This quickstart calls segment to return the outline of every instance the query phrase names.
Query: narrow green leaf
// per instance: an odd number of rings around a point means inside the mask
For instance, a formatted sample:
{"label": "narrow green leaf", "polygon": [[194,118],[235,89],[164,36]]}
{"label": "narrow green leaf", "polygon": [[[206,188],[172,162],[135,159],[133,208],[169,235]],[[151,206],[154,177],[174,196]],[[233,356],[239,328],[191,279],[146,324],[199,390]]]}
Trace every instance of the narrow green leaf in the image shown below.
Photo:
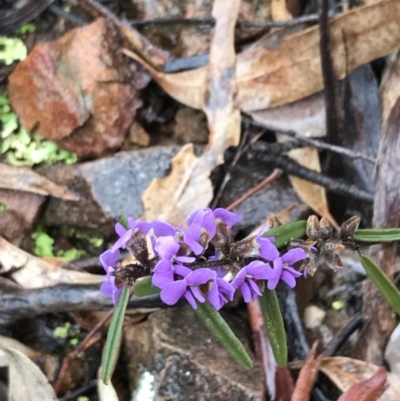
{"label": "narrow green leaf", "polygon": [[283,368],[287,363],[287,347],[286,334],[282,316],[281,313],[278,298],[275,291],[266,289],[261,297],[258,297],[263,314],[264,321],[270,343],[278,366]]}
{"label": "narrow green leaf", "polygon": [[160,292],[160,289],[151,285],[151,277],[149,276],[140,281],[135,284],[134,293],[136,296],[140,297],[157,294]]}
{"label": "narrow green leaf", "polygon": [[121,339],[121,335],[125,313],[129,299],[129,287],[124,286],[121,293],[112,318],[107,336],[107,338],[103,353],[102,365],[102,379],[105,384],[108,384],[110,380],[114,370],[118,355],[118,351]]}
{"label": "narrow green leaf", "polygon": [[355,232],[353,236],[357,241],[366,242],[371,242],[376,243],[400,241],[400,228],[390,228],[388,229],[359,229]]}
{"label": "narrow green leaf", "polygon": [[393,308],[398,315],[400,315],[400,293],[394,285],[390,280],[379,267],[375,264],[373,260],[366,256],[362,256],[360,260],[362,265],[366,271],[368,276],[374,283],[387,301]]}
{"label": "narrow green leaf", "polygon": [[240,366],[247,370],[251,369],[253,365],[251,358],[247,353],[243,345],[238,338],[237,338],[228,325],[215,308],[207,302],[203,303],[199,303],[196,312],[205,325],[214,336]]}
{"label": "narrow green leaf", "polygon": [[307,223],[304,219],[299,221],[293,222],[285,224],[267,231],[262,235],[265,237],[271,237],[271,236],[275,238],[275,246],[279,248],[287,244],[289,241],[303,237],[306,233],[306,227]]}

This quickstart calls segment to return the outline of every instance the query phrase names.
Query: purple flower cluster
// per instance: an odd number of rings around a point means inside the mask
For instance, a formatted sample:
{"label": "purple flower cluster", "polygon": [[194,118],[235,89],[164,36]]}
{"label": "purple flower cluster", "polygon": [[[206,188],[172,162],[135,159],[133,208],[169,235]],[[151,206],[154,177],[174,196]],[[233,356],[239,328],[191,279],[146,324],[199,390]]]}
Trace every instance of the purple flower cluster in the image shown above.
{"label": "purple flower cluster", "polygon": [[[246,303],[261,295],[265,287],[273,291],[281,280],[293,288],[296,284],[296,279],[302,275],[293,265],[307,258],[307,253],[301,248],[294,248],[282,255],[274,244],[274,238],[263,237],[266,227],[253,237],[236,242],[231,232],[232,226],[241,220],[241,216],[221,208],[213,211],[209,208],[203,208],[189,216],[186,228],[178,228],[162,221],[146,222],[135,222],[133,218],[128,218],[129,230],[118,223],[115,228],[119,238],[113,247],[101,255],[100,259],[107,275],[107,280],[100,289],[106,295],[112,297],[115,304],[120,293],[121,285],[126,284],[132,285],[137,278],[152,275],[152,285],[159,288],[162,301],[169,305],[175,305],[183,296],[195,310],[198,303],[209,302],[218,310],[225,304],[233,299],[234,293],[239,288]],[[137,261],[127,267],[118,265],[119,249],[129,249]],[[149,258],[148,243],[152,244],[153,257]]]}

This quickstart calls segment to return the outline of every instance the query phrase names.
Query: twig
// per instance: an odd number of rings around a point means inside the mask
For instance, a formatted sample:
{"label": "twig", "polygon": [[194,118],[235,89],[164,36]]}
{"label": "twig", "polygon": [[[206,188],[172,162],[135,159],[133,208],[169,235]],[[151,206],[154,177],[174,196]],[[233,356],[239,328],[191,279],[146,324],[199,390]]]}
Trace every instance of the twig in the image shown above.
{"label": "twig", "polygon": [[82,394],[90,390],[97,385],[97,379],[93,379],[89,381],[82,386],[75,390],[69,393],[61,399],[59,400],[62,401],[68,401],[68,400],[77,398]]}
{"label": "twig", "polygon": [[[186,25],[192,26],[193,25],[201,26],[203,25],[211,27],[215,26],[215,21],[212,17],[203,19],[197,18],[181,18],[157,18],[150,20],[129,20],[129,23],[133,26],[147,28],[157,26]],[[319,21],[319,14],[311,14],[309,15],[288,20],[260,22],[252,21],[237,21],[236,26],[238,28],[263,28],[282,27],[293,26],[305,23],[315,23]]]}
{"label": "twig", "polygon": [[307,168],[303,166],[286,156],[280,154],[270,153],[267,147],[268,145],[257,141],[257,144],[253,144],[254,149],[259,150],[253,155],[265,163],[271,163],[276,168],[281,169],[288,174],[302,178],[314,183],[322,186],[332,192],[358,199],[372,203],[374,200],[374,195],[359,188],[353,185],[349,185],[342,181],[328,177],[328,176]]}
{"label": "twig", "polygon": [[243,119],[248,122],[254,126],[261,127],[268,129],[272,131],[279,131],[280,134],[286,135],[295,139],[298,141],[316,148],[318,149],[325,150],[348,157],[352,159],[361,159],[365,160],[374,164],[376,163],[376,159],[372,157],[362,154],[358,152],[355,152],[343,147],[330,144],[302,136],[293,131],[288,131],[278,130],[274,127],[254,120],[246,116],[242,116],[242,120]]}
{"label": "twig", "polygon": [[217,206],[226,186],[230,179],[232,171],[243,154],[247,148],[246,143],[248,135],[248,129],[244,129],[241,141],[236,151],[235,156],[229,167],[219,188],[210,206],[211,208],[215,208]]}
{"label": "twig", "polygon": [[69,366],[72,360],[83,350],[87,348],[86,346],[89,341],[97,332],[111,317],[116,307],[114,307],[106,313],[103,317],[93,328],[75,349],[75,350],[69,353],[64,359],[58,375],[54,389],[55,393],[57,394],[59,393],[65,376],[67,372]]}
{"label": "twig", "polygon": [[335,355],[337,352],[347,340],[357,329],[361,327],[363,320],[362,314],[358,313],[346,322],[345,324],[336,335],[330,342],[327,347],[324,353],[324,357],[329,357]]}
{"label": "twig", "polygon": [[259,184],[254,187],[248,191],[242,196],[231,204],[225,209],[229,210],[232,210],[238,206],[242,203],[247,199],[277,179],[281,176],[282,172],[280,169],[274,169],[274,171],[265,179]]}
{"label": "twig", "polygon": [[80,17],[66,11],[61,7],[56,4],[52,4],[49,8],[49,11],[58,16],[62,18],[64,18],[68,20],[73,24],[77,26],[82,26],[88,23],[87,21]]}

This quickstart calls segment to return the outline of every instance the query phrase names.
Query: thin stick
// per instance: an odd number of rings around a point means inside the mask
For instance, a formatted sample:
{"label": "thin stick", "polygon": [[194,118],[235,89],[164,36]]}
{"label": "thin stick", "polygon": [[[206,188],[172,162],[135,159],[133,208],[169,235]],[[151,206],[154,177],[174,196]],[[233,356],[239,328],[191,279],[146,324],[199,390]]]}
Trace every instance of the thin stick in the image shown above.
{"label": "thin stick", "polygon": [[241,117],[246,121],[255,126],[264,128],[273,131],[277,131],[281,134],[289,136],[303,143],[314,147],[318,149],[326,150],[354,159],[361,159],[365,160],[374,164],[376,163],[376,159],[358,152],[355,152],[345,148],[335,145],[330,144],[317,140],[305,137],[300,135],[293,131],[283,131],[269,125],[253,120],[246,116]]}
{"label": "thin stick", "polygon": [[69,366],[72,360],[83,350],[84,350],[86,345],[89,341],[97,332],[111,317],[114,311],[115,307],[114,307],[106,313],[103,317],[93,328],[86,336],[82,341],[75,349],[75,350],[69,353],[64,359],[57,378],[56,383],[54,387],[54,390],[57,395],[60,391],[64,378],[67,372]]}
{"label": "thin stick", "polygon": [[278,169],[274,169],[274,171],[265,179],[259,184],[248,191],[242,196],[231,204],[225,209],[230,210],[232,210],[259,191],[280,177],[282,173],[282,170]]}

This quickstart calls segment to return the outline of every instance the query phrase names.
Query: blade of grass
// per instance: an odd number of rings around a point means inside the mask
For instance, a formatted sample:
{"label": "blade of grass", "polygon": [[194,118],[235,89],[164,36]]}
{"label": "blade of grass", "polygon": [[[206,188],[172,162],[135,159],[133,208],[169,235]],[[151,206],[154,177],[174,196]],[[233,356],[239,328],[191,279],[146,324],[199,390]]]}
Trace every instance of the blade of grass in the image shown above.
{"label": "blade of grass", "polygon": [[281,247],[285,245],[292,240],[302,238],[306,233],[306,225],[307,223],[304,219],[299,221],[293,222],[285,224],[267,231],[262,235],[265,237],[274,237],[275,241],[274,243],[277,248]]}

